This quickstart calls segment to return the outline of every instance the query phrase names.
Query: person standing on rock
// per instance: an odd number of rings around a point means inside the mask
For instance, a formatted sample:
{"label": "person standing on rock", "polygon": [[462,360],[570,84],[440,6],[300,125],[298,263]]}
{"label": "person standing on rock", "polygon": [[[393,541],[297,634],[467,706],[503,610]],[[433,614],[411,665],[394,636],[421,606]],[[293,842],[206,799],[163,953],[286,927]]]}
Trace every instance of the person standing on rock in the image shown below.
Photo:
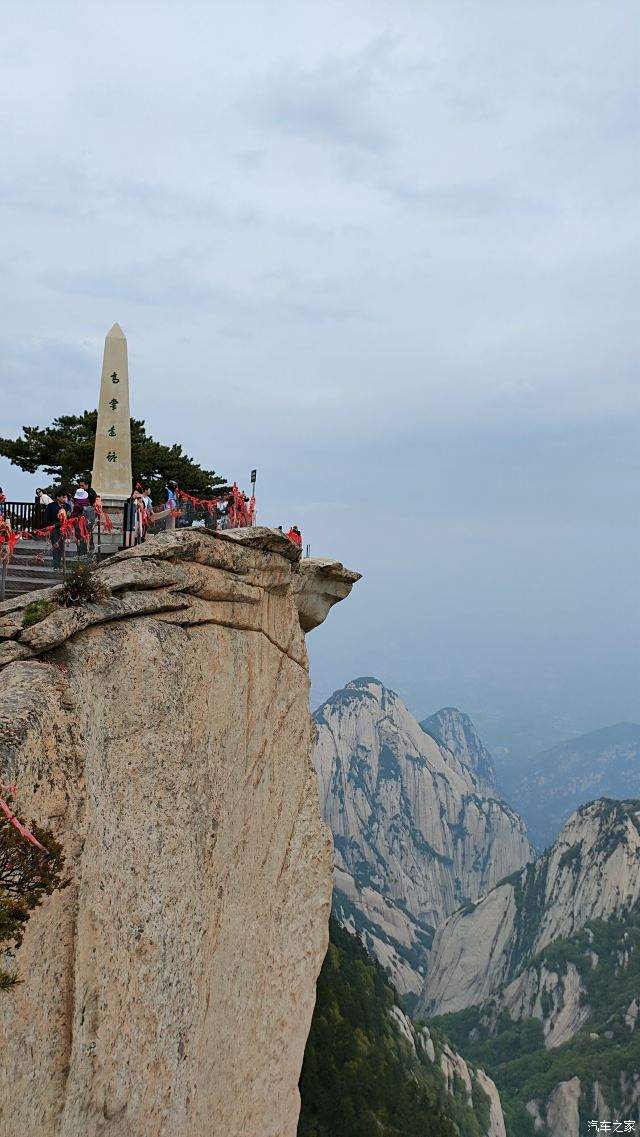
{"label": "person standing on rock", "polygon": [[167,497],[166,508],[168,515],[166,519],[166,530],[175,529],[176,523],[176,518],[178,514],[177,495],[178,487],[176,481],[168,481],[166,488]]}
{"label": "person standing on rock", "polygon": [[89,535],[89,547],[93,549],[93,531],[97,515],[95,506],[97,498],[97,494],[86,479],[79,479],[79,490],[85,492],[87,496],[87,500],[83,510],[83,515]]}
{"label": "person standing on rock", "polygon": [[85,488],[87,483],[80,482],[79,487],[74,494],[73,505],[71,516],[76,523],[76,545],[78,556],[85,556],[88,551],[87,541],[82,534],[85,530],[86,522],[85,510],[89,508],[89,497],[87,489]]}
{"label": "person standing on rock", "polygon": [[293,525],[290,529],[287,534],[290,540],[300,548],[302,548],[302,538],[301,533],[297,525]]}
{"label": "person standing on rock", "polygon": [[50,540],[52,548],[53,567],[57,570],[61,569],[64,541],[64,537],[61,525],[67,518],[67,512],[65,508],[66,493],[62,490],[57,490],[55,501],[50,501],[45,508],[44,517],[44,527],[54,526],[50,534]]}

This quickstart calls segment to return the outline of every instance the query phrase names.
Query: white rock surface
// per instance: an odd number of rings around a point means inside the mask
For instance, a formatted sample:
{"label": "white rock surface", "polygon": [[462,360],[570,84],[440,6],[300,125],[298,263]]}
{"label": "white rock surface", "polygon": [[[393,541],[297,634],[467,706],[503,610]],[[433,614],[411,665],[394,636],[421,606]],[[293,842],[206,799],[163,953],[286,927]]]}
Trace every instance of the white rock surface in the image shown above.
{"label": "white rock surface", "polygon": [[464,1058],[446,1042],[437,1053],[428,1028],[424,1027],[417,1031],[412,1022],[398,1006],[393,1006],[389,1013],[399,1033],[409,1044],[417,1055],[420,1049],[432,1064],[439,1058],[439,1063],[445,1082],[446,1092],[452,1097],[459,1097],[461,1084],[463,1088],[466,1106],[473,1108],[473,1084],[475,1080],[488,1098],[490,1105],[490,1122],[485,1137],[506,1137],[505,1121],[498,1091],[492,1079],[481,1069],[476,1069],[468,1065]]}
{"label": "white rock surface", "polygon": [[482,1069],[477,1069],[476,1076],[479,1084],[490,1100],[490,1126],[488,1131],[486,1137],[506,1137],[506,1129],[504,1117],[498,1091],[495,1084]]}
{"label": "white rock surface", "polygon": [[639,1011],[640,1010],[637,998],[634,998],[627,1009],[624,1017],[625,1019],[625,1023],[630,1031],[634,1031],[636,1027]]}
{"label": "white rock surface", "polygon": [[589,1018],[590,1008],[584,997],[586,992],[575,964],[568,962],[565,973],[559,974],[544,965],[526,969],[504,989],[500,997],[500,1005],[506,1009],[514,1020],[535,1018],[542,1022],[546,1046],[552,1048],[559,1046],[571,1039]]}
{"label": "white rock surface", "polygon": [[322,811],[334,834],[336,853],[336,909],[343,922],[351,913],[368,946],[386,968],[400,991],[416,993],[422,987],[424,962],[434,927],[465,901],[478,899],[503,877],[524,865],[533,854],[521,819],[462,760],[424,731],[399,698],[375,679],[359,679],[337,692],[315,713],[317,739],[314,751]]}
{"label": "white rock surface", "polygon": [[579,1137],[579,1106],[581,1090],[580,1078],[574,1077],[567,1081],[559,1083],[552,1093],[548,1101],[546,1109],[546,1131],[547,1137]]}
{"label": "white rock surface", "polygon": [[432,1063],[435,1062],[436,1057],[434,1044],[429,1031],[427,1027],[423,1027],[420,1031],[418,1035],[419,1042],[428,1058]]}

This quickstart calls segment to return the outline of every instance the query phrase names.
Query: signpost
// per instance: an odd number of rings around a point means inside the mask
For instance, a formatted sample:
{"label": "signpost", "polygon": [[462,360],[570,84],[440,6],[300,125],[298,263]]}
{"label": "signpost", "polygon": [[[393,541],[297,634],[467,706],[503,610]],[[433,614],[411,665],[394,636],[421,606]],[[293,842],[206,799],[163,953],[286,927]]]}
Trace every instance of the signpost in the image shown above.
{"label": "signpost", "polygon": [[252,522],[252,526],[256,524],[255,494],[255,490],[257,477],[257,469],[252,469],[250,475],[251,484],[252,488],[252,495],[254,498],[254,510]]}

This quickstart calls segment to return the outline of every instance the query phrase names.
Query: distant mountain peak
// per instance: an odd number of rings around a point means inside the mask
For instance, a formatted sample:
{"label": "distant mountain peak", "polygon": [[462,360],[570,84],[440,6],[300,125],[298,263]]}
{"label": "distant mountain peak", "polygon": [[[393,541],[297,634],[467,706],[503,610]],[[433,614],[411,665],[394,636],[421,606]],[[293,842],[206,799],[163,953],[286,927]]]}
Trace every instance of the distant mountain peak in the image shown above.
{"label": "distant mountain peak", "polygon": [[640,857],[640,800],[601,798],[580,806],[570,817],[551,848],[521,870],[503,879],[476,904],[460,909],[438,928],[420,1009],[440,1014],[460,1010],[497,996],[535,956],[552,943],[572,936],[594,920],[616,920],[640,905],[640,876],[637,868]]}
{"label": "distant mountain peak", "polygon": [[573,738],[535,756],[520,770],[512,772],[504,787],[505,794],[515,807],[525,815],[533,838],[538,847],[544,847],[551,842],[571,813],[583,803],[597,798],[629,801],[640,796],[640,725],[632,722],[620,722]]}
{"label": "distant mountain peak", "polygon": [[490,753],[481,740],[473,722],[467,714],[454,707],[445,707],[422,721],[419,726],[441,746],[449,750],[487,785],[494,787],[496,782],[494,763]]}
{"label": "distant mountain peak", "polygon": [[333,831],[336,859],[334,908],[341,921],[368,937],[366,941],[403,993],[417,993],[422,986],[425,957],[435,925],[460,904],[477,898],[507,873],[521,867],[532,854],[523,823],[474,768],[467,749],[472,745],[482,754],[482,746],[471,723],[456,713],[456,731],[466,738],[463,759],[422,728],[399,696],[374,677],[359,677],[335,692],[314,714],[317,736],[314,754],[322,813]]}

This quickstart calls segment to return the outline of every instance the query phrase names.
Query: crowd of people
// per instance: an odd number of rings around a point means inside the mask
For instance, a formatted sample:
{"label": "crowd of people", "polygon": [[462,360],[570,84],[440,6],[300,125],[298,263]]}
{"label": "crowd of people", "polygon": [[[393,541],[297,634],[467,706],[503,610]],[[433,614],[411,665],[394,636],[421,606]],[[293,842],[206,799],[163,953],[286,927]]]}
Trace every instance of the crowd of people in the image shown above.
{"label": "crowd of people", "polygon": [[[165,501],[158,508],[154,508],[150,487],[138,483],[125,507],[125,545],[132,545],[144,542],[150,530],[206,525],[219,530],[249,526],[254,523],[254,498],[249,499],[235,484],[222,497],[209,500],[199,499],[179,489],[176,482],[168,480],[165,487]],[[40,487],[35,491],[36,517],[35,534],[47,532],[51,546],[54,569],[62,569],[66,542],[72,534],[78,556],[86,556],[94,550],[94,534],[97,520],[103,515],[100,498],[86,478],[80,478],[72,495],[66,489],[58,488],[50,494]],[[10,532],[12,520],[5,512],[6,497],[0,486],[0,526]],[[296,546],[302,548],[302,538],[298,525],[292,525],[286,535]]]}
{"label": "crowd of people", "polygon": [[146,488],[138,483],[126,507],[125,528],[128,545],[143,542],[150,528],[162,526],[166,529],[207,525],[214,530],[250,526],[253,522],[254,503],[234,485],[223,497],[214,499],[199,499],[179,489],[175,481],[169,480],[165,487],[165,502],[158,508],[153,507],[150,488]]}
{"label": "crowd of people", "polygon": [[61,569],[66,537],[64,527],[65,522],[70,520],[84,523],[74,525],[76,548],[79,556],[86,556],[94,547],[94,531],[99,509],[99,500],[96,492],[85,479],[80,479],[72,498],[67,490],[61,488],[55,491],[53,498],[39,487],[36,491],[36,501],[41,507],[40,523],[39,528],[46,529],[52,527],[49,534],[54,568]]}

